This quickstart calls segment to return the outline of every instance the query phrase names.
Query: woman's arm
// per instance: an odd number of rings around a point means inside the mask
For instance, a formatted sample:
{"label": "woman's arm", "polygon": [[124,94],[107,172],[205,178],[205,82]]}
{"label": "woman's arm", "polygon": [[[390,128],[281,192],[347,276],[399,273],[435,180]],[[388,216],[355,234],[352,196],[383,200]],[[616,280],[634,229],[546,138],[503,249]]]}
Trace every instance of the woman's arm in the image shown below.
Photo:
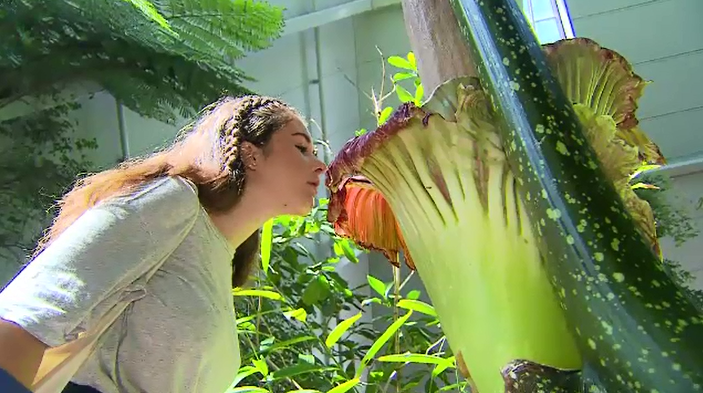
{"label": "woman's arm", "polygon": [[158,262],[170,254],[180,243],[195,221],[200,209],[197,196],[187,184],[177,179],[160,180],[136,194],[105,203],[88,210],[19,273],[0,294],[0,367],[27,386],[33,382],[45,349],[63,344],[75,338],[77,333],[91,328],[117,299],[125,289],[143,286],[143,276]]}
{"label": "woman's arm", "polygon": [[[0,370],[4,370],[25,387],[29,388],[39,367],[42,357],[47,345],[42,342],[21,327],[13,323],[0,319]],[[7,390],[11,381],[3,381],[3,377],[0,375],[0,391],[11,393],[16,393]]]}

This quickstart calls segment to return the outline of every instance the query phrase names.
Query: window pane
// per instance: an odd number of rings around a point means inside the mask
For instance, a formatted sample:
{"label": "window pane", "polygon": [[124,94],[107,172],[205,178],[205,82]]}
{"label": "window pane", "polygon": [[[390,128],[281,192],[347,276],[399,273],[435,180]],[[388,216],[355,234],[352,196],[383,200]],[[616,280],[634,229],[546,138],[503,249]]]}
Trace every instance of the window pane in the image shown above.
{"label": "window pane", "polygon": [[531,0],[532,9],[533,15],[534,20],[538,21],[543,19],[552,18],[556,16],[556,12],[552,5],[552,0]]}
{"label": "window pane", "polygon": [[559,24],[560,22],[555,18],[545,20],[541,21],[535,23],[535,30],[538,37],[540,43],[545,44],[554,42],[562,39],[561,30]]}

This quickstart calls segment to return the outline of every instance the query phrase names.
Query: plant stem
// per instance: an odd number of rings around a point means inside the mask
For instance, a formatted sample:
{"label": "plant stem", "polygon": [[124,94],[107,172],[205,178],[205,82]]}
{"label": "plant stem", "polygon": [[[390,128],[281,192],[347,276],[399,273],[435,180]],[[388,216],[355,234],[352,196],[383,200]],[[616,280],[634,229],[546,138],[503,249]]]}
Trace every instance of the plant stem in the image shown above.
{"label": "plant stem", "polygon": [[[399,309],[398,304],[400,300],[401,274],[400,269],[401,268],[391,265],[393,270],[394,276],[394,302],[393,315],[394,323],[399,317]],[[395,335],[394,340],[395,351],[398,355],[401,352],[400,339],[401,330],[399,328]],[[400,366],[396,371],[396,392],[399,393],[401,390],[401,375]],[[400,265],[399,264],[399,259],[400,258],[396,257],[396,264]]]}

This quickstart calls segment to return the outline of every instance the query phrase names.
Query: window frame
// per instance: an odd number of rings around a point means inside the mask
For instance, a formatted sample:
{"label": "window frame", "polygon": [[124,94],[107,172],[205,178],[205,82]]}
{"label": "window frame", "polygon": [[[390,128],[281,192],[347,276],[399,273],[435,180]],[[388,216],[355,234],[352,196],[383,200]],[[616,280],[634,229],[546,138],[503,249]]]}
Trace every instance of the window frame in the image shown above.
{"label": "window frame", "polygon": [[[552,20],[556,22],[559,32],[560,38],[563,39],[574,38],[575,36],[574,30],[568,7],[565,0],[523,0],[523,8],[526,16],[535,30],[536,32],[536,23],[543,21]],[[533,4],[536,1],[546,1],[550,4],[552,11],[549,16],[538,19],[534,19]]]}

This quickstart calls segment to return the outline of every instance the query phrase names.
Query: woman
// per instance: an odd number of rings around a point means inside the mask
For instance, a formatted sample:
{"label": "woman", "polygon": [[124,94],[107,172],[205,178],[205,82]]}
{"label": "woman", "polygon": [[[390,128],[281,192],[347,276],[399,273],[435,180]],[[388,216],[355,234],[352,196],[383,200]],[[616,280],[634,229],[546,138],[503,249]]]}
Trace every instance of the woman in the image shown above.
{"label": "woman", "polygon": [[[316,157],[310,135],[295,110],[277,99],[255,96],[239,98],[226,98],[210,106],[187,134],[168,150],[83,179],[63,198],[59,214],[29,265],[0,293],[0,368],[25,386],[31,385],[45,348],[66,343],[90,327],[124,294],[147,294],[133,303],[101,339],[99,347],[64,392],[139,393],[222,393],[231,385],[240,363],[231,287],[244,285],[259,250],[259,228],[269,218],[283,214],[305,215],[311,209],[325,165]],[[161,259],[166,261],[148,282],[142,276]]]}

